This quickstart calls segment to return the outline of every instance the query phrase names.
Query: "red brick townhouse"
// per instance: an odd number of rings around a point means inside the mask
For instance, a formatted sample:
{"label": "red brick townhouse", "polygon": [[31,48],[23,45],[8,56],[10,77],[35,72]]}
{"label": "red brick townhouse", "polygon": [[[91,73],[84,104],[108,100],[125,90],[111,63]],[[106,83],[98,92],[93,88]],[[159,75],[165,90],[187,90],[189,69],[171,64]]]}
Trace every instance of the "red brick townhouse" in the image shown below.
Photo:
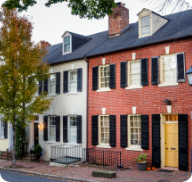
{"label": "red brick townhouse", "polygon": [[[149,164],[157,168],[167,167],[166,166],[178,168],[181,170],[189,170],[191,166],[192,130],[192,87],[189,85],[186,73],[190,68],[192,64],[192,10],[185,11],[173,14],[162,16],[150,10],[146,9],[141,10],[138,14],[138,22],[129,24],[129,10],[121,3],[117,3],[117,7],[113,9],[113,13],[109,18],[109,30],[102,33],[106,40],[87,55],[89,66],[88,117],[88,148],[93,150],[112,151],[121,152],[121,165],[126,166],[135,165],[134,159],[141,153],[147,153]],[[105,160],[95,154],[95,161]]]}

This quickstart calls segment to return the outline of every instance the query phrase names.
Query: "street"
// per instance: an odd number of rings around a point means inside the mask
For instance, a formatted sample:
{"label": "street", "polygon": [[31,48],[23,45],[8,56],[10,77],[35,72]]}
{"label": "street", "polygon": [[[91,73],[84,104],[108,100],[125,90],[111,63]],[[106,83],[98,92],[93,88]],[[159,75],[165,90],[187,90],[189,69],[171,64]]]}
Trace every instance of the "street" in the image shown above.
{"label": "street", "polygon": [[[32,175],[31,174],[29,175],[22,173],[12,172],[1,170],[0,171],[1,175],[0,182],[4,182],[6,181],[9,182],[36,182],[60,182],[60,181],[64,182],[68,182],[70,181],[62,180],[58,180],[50,178],[48,178]],[[5,181],[3,181],[2,178],[3,178]]]}

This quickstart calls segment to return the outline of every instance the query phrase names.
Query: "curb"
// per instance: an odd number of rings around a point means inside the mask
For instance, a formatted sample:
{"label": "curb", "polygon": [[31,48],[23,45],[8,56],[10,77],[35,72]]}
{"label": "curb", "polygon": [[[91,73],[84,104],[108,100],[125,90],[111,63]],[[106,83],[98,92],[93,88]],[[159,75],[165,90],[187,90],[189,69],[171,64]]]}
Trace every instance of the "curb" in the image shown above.
{"label": "curb", "polygon": [[48,177],[58,179],[67,180],[74,181],[89,182],[100,182],[98,181],[91,180],[81,179],[73,178],[63,177],[51,175],[37,173],[35,172],[24,171],[15,169],[11,169],[0,167],[0,170],[15,172],[27,174],[30,174],[42,177]]}

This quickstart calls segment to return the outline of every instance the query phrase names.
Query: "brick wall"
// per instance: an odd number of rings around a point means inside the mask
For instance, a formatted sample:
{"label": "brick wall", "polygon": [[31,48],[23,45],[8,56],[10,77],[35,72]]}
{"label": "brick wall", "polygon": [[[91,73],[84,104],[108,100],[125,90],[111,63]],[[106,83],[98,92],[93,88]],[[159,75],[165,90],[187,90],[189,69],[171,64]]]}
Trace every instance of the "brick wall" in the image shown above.
{"label": "brick wall", "polygon": [[[152,123],[151,125],[152,114],[167,113],[166,106],[162,101],[168,99],[172,101],[178,100],[172,104],[172,113],[188,114],[188,132],[189,130],[188,139],[189,149],[188,153],[189,159],[189,168],[191,165],[190,161],[191,159],[190,149],[192,148],[192,122],[191,118],[192,104],[192,87],[188,85],[188,79],[185,83],[181,83],[177,86],[161,87],[155,86],[151,84],[151,57],[153,57],[165,54],[165,47],[170,45],[170,53],[178,53],[185,52],[185,69],[186,71],[191,67],[192,63],[192,39],[160,44],[127,51],[110,54],[92,58],[89,59],[89,95],[88,114],[89,112],[88,121],[88,148],[92,148],[92,115],[97,115],[102,114],[102,108],[106,108],[106,114],[112,115],[116,115],[116,147],[109,150],[122,151],[122,160],[124,165],[135,165],[134,158],[142,152],[130,151],[126,151],[126,149],[120,147],[120,115],[127,114],[132,114],[132,107],[135,106],[137,107],[136,114],[145,114],[149,115],[149,150],[144,150],[143,152],[148,154],[148,160],[150,164],[152,161]],[[127,90],[124,88],[120,88],[120,62],[132,60],[132,53],[136,53],[136,59],[143,58],[148,58],[148,77],[149,85],[145,86],[141,89],[137,89]],[[116,63],[116,89],[112,89],[108,92],[102,92],[92,91],[92,67],[97,66],[102,64],[102,58],[106,58],[106,64],[112,63]]]}
{"label": "brick wall", "polygon": [[113,14],[109,16],[108,25],[109,31],[109,35],[114,35],[112,34],[121,33],[119,32],[125,28],[125,27],[129,25],[129,11],[128,9],[124,7],[123,3],[117,3],[117,6],[116,7],[112,9],[113,13]]}

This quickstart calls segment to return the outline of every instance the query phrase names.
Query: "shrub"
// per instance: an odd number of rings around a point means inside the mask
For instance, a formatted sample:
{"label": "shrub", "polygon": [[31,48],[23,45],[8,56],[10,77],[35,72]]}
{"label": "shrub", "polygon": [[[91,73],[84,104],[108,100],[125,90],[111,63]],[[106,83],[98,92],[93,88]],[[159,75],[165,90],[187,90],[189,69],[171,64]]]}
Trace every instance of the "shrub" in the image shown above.
{"label": "shrub", "polygon": [[40,145],[36,145],[34,149],[35,154],[40,154],[42,151],[42,147]]}

